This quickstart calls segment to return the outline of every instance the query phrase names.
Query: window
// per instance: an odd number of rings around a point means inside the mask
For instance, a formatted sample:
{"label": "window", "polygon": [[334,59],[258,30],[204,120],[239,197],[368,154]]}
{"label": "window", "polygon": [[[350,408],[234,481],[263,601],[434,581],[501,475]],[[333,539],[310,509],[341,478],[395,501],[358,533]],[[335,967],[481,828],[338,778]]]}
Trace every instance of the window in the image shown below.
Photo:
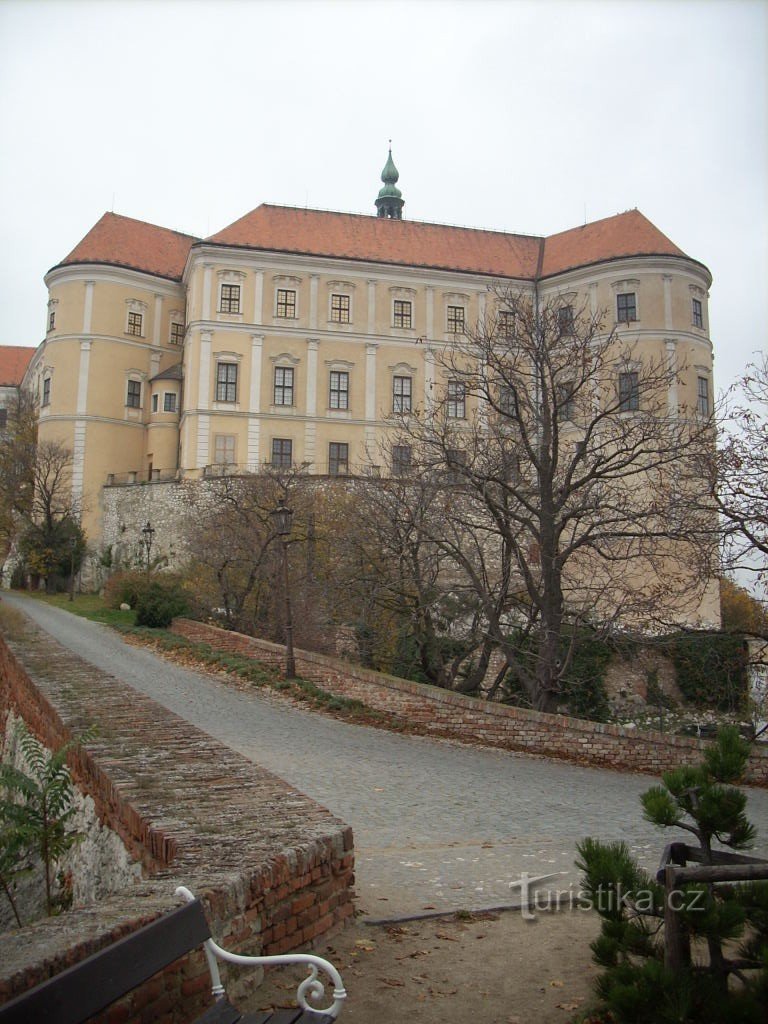
{"label": "window", "polygon": [[129,311],[128,314],[126,332],[129,335],[140,337],[143,335],[143,314],[138,312]]}
{"label": "window", "polygon": [[573,333],[574,327],[574,313],[572,305],[567,305],[559,308],[557,312],[558,322],[559,335],[569,335]]}
{"label": "window", "polygon": [[447,391],[447,416],[450,418],[456,418],[461,419],[465,418],[466,407],[465,398],[465,386],[463,382],[455,381],[449,381]]}
{"label": "window", "polygon": [[163,411],[167,413],[176,413],[176,407],[177,397],[175,393],[166,393],[164,395]]}
{"label": "window", "polygon": [[636,293],[632,292],[626,293],[617,293],[617,321],[621,323],[627,323],[637,320]]}
{"label": "window", "polygon": [[234,314],[240,314],[240,285],[228,284],[221,284],[219,312]]}
{"label": "window", "polygon": [[330,374],[330,383],[329,406],[330,410],[346,410],[349,406],[349,375],[347,372],[333,371]]}
{"label": "window", "polygon": [[408,376],[395,376],[393,379],[393,413],[406,413],[412,411],[412,378]]}
{"label": "window", "polygon": [[290,468],[292,464],[292,439],[275,438],[272,440],[271,461],[271,465],[276,468]]}
{"label": "window", "polygon": [[498,402],[499,410],[502,415],[512,417],[519,416],[518,404],[516,391],[513,387],[506,385],[502,385],[499,391],[499,398]]}
{"label": "window", "polygon": [[412,304],[410,300],[394,300],[393,311],[393,326],[397,328],[406,328],[410,329],[412,326]]}
{"label": "window", "polygon": [[126,405],[130,408],[141,408],[141,381],[129,380],[127,383],[127,388]]}
{"label": "window", "polygon": [[348,454],[348,443],[341,443],[331,442],[329,445],[329,474],[333,476],[347,474],[349,469]]}
{"label": "window", "polygon": [[217,364],[216,402],[236,402],[237,396],[237,384],[238,366],[234,363],[226,363],[222,362]]}
{"label": "window", "polygon": [[693,326],[699,328],[703,328],[703,309],[701,300],[694,298],[692,301],[692,318]]}
{"label": "window", "polygon": [[574,385],[571,383],[565,383],[557,386],[556,391],[557,413],[557,419],[561,421],[573,421],[575,409],[574,396]]}
{"label": "window", "polygon": [[447,331],[450,333],[463,333],[465,325],[465,314],[464,307],[460,306],[455,306],[449,305],[447,308]]}
{"label": "window", "polygon": [[467,454],[464,450],[458,449],[446,449],[446,462],[448,469],[448,478],[453,482],[459,482],[461,478],[461,469],[467,465]]}
{"label": "window", "polygon": [[276,367],[274,373],[274,399],[273,404],[276,406],[293,406],[294,402],[294,368]]}
{"label": "window", "polygon": [[331,321],[337,323],[350,323],[350,296],[342,294],[331,294]]}
{"label": "window", "polygon": [[276,316],[279,318],[296,318],[296,291],[288,289],[277,289]]}
{"label": "window", "polygon": [[0,408],[0,429],[5,429],[7,426],[8,418],[7,409],[4,408]]}
{"label": "window", "polygon": [[214,447],[214,463],[217,465],[235,465],[235,435],[216,435]]}
{"label": "window", "polygon": [[639,408],[639,387],[638,372],[624,372],[619,374],[619,408],[621,412],[637,411]]}
{"label": "window", "polygon": [[55,311],[51,311],[49,314],[48,330],[51,331],[55,328]]}
{"label": "window", "polygon": [[159,408],[159,396],[156,394],[152,394],[151,405],[152,413],[157,413]]}
{"label": "window", "polygon": [[412,463],[412,450],[410,446],[404,445],[397,445],[392,447],[392,472],[394,476],[402,476],[407,475],[410,470]]}
{"label": "window", "polygon": [[170,326],[170,344],[175,345],[181,345],[183,344],[185,329],[183,323],[172,322]]}
{"label": "window", "polygon": [[51,378],[49,377],[43,379],[42,384],[41,406],[47,406],[50,404]]}
{"label": "window", "polygon": [[705,377],[697,377],[697,410],[700,416],[708,417],[710,412],[709,399],[709,380]]}
{"label": "window", "polygon": [[502,336],[506,336],[512,333],[514,322],[514,315],[511,311],[505,310],[501,310],[498,314],[498,328],[499,332]]}

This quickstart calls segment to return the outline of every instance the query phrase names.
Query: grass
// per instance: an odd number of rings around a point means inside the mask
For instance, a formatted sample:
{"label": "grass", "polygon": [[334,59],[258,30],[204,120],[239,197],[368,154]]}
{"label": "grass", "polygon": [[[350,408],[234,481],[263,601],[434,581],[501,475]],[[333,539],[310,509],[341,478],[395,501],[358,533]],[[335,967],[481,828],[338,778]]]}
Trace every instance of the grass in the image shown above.
{"label": "grass", "polygon": [[39,592],[33,592],[29,596],[85,618],[115,627],[134,626],[135,611],[123,611],[107,607],[100,596],[93,594],[81,594],[75,595],[74,600],[70,602],[68,594],[58,594],[50,595]]}

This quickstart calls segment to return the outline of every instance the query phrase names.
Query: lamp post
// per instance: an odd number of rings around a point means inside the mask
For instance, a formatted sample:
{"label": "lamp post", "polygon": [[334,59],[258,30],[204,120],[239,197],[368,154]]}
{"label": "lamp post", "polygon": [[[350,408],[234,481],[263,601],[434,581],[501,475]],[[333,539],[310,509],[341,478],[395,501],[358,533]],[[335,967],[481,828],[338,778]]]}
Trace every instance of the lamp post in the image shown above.
{"label": "lamp post", "polygon": [[155,530],[148,520],[146,524],[141,530],[143,542],[146,552],[146,568],[147,580],[150,576],[151,566],[151,552]]}
{"label": "lamp post", "polygon": [[285,677],[288,679],[295,678],[296,674],[293,644],[293,629],[290,596],[288,565],[288,546],[292,525],[293,511],[286,507],[284,499],[280,497],[277,508],[271,513],[274,520],[276,532],[281,541],[282,549],[282,563],[285,606],[285,624],[286,658]]}
{"label": "lamp post", "polygon": [[69,538],[70,558],[70,569],[69,592],[69,601],[74,602],[74,589],[75,585],[74,578],[74,567],[75,553],[77,545],[77,538],[73,535]]}

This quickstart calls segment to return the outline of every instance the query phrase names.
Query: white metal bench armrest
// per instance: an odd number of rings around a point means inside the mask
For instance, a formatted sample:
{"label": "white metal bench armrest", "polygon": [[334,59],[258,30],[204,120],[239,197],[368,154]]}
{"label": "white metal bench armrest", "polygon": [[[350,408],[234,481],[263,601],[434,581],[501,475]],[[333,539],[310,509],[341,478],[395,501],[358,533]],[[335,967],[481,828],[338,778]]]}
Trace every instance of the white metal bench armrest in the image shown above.
{"label": "white metal bench armrest", "polygon": [[[295,964],[305,964],[309,969],[309,976],[300,983],[297,990],[297,1002],[302,1009],[323,1013],[336,1019],[340,1013],[347,995],[339,972],[329,961],[311,954],[298,953],[269,956],[249,956],[232,953],[222,948],[212,938],[203,943],[212,981],[212,991],[215,998],[222,998],[226,993],[220,977],[217,959],[243,966],[271,966]],[[333,1004],[328,1008],[320,1008],[317,1003],[325,997],[325,987],[318,977],[318,971],[324,971],[333,983]],[[181,886],[175,890],[175,895],[191,903],[196,898],[188,888]],[[308,998],[312,999],[312,1004],[308,1003]]]}

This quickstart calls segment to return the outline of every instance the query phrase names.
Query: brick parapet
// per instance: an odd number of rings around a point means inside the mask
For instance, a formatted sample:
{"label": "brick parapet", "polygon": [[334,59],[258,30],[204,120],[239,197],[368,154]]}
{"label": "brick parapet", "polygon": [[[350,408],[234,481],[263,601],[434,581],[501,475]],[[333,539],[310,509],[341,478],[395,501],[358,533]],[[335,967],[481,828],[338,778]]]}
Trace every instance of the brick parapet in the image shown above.
{"label": "brick parapet", "polygon": [[[300,650],[295,652],[298,673],[334,695],[361,700],[370,708],[392,714],[419,727],[425,732],[503,749],[530,752],[605,768],[635,771],[657,775],[672,768],[700,763],[707,743],[699,739],[650,731],[629,730],[625,727],[498,704],[365,669],[326,655]],[[243,654],[279,667],[285,659],[283,646],[188,619],[175,619],[172,631],[195,642],[206,643],[217,650]],[[768,749],[754,748],[748,763],[747,780],[754,785],[768,786]]]}
{"label": "brick parapet", "polygon": [[[23,626],[23,634],[0,639],[0,715],[13,711],[47,747],[54,748],[94,724],[97,735],[71,756],[70,765],[77,786],[93,798],[100,820],[120,835],[134,860],[142,864],[143,878],[134,889],[3,935],[0,1004],[159,916],[175,904],[174,888],[183,883],[203,899],[215,938],[238,952],[273,954],[298,948],[351,917],[354,861],[352,831],[315,802],[147,698],[75,657],[32,626]],[[211,1002],[204,956],[196,952],[132,994],[120,1008],[118,1018],[128,1024],[153,1019],[187,1021]],[[236,997],[247,997],[261,980],[256,972],[240,972],[227,988]]]}

